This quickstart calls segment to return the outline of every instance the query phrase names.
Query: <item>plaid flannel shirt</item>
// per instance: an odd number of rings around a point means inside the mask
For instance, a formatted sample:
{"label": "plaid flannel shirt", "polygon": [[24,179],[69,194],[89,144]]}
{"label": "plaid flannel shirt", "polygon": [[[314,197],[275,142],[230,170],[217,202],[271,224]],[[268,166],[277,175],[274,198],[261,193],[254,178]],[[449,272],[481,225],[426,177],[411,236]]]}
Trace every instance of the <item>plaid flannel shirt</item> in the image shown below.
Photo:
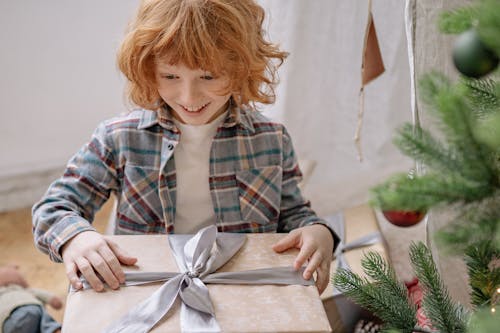
{"label": "plaid flannel shirt", "polygon": [[[113,192],[116,196],[117,204],[115,234],[175,233],[176,193],[176,172],[173,152],[181,134],[175,125],[168,110],[155,111],[139,110],[126,115],[109,120],[99,125],[91,139],[69,162],[63,176],[52,184],[45,195],[33,208],[33,226],[35,241],[38,248],[49,255],[53,261],[61,262],[60,249],[67,241],[79,233],[88,230],[95,230],[91,224],[95,213],[108,199]],[[297,184],[302,179],[290,137],[283,125],[272,122],[259,113],[234,108],[219,127],[212,143],[210,155],[209,186],[218,229],[222,232],[284,232],[313,223],[324,223],[311,209],[308,201],[303,198]]]}

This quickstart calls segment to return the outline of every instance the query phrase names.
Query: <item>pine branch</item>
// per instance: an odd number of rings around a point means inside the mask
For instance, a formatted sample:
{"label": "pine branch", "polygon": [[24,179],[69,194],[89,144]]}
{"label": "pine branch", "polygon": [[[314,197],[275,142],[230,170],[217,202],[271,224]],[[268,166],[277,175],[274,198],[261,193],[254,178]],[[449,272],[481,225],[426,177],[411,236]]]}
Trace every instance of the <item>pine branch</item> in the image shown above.
{"label": "pine branch", "polygon": [[438,114],[444,126],[441,126],[442,131],[446,136],[449,145],[457,151],[457,159],[459,163],[458,167],[463,175],[467,178],[472,180],[489,182],[492,175],[486,156],[485,148],[478,143],[475,139],[473,127],[474,119],[471,112],[464,99],[464,97],[459,95],[452,88],[441,90],[437,97],[437,102]]}
{"label": "pine branch", "polygon": [[490,48],[495,51],[497,55],[500,55],[500,39],[498,36],[500,29],[500,2],[497,0],[481,0],[479,4],[477,11],[477,29],[482,41]]}
{"label": "pine branch", "polygon": [[402,297],[398,294],[393,293],[380,287],[376,282],[370,282],[366,279],[364,279],[352,272],[344,269],[339,269],[333,277],[332,281],[336,288],[342,291],[348,297],[352,299],[358,304],[368,309],[378,316],[385,324],[388,327],[396,328],[404,332],[411,333],[416,323],[416,310],[414,306],[410,305],[406,295]]}
{"label": "pine branch", "polygon": [[473,304],[477,307],[490,307],[500,285],[500,265],[496,262],[500,261],[500,248],[496,247],[490,241],[469,246],[465,253],[465,261],[468,268],[469,280],[472,290],[471,299]]}
{"label": "pine branch", "polygon": [[452,87],[449,81],[443,76],[437,73],[433,73],[425,76],[420,82],[422,98],[438,118],[441,131],[445,135],[448,146],[452,152],[456,153],[457,169],[465,178],[486,184],[487,183],[497,185],[498,181],[495,177],[495,166],[491,164],[491,156],[494,152],[486,146],[477,141],[475,135],[474,127],[476,119],[473,112],[470,108],[466,99],[463,95],[463,89]]}
{"label": "pine branch", "polygon": [[435,238],[440,245],[445,245],[444,248],[451,252],[459,253],[463,253],[469,244],[474,244],[482,242],[490,242],[499,249],[500,247],[500,205],[497,203],[500,202],[500,190],[496,190],[495,194],[480,201],[474,202],[467,204],[461,203],[455,207],[451,207],[450,211],[455,212],[454,216],[450,219],[451,223],[436,233]]}
{"label": "pine branch", "polygon": [[500,325],[500,317],[498,313],[492,314],[490,309],[480,309],[474,313],[471,317],[470,323],[467,332],[470,333],[483,333],[498,332]]}
{"label": "pine branch", "polygon": [[393,267],[386,262],[378,252],[369,251],[360,262],[364,271],[369,277],[375,281],[378,287],[382,288],[391,294],[398,297],[398,299],[403,300],[404,304],[407,304],[407,296],[408,292],[406,287],[401,283],[398,282],[395,271],[394,271]]}
{"label": "pine branch", "polygon": [[420,243],[413,243],[410,247],[410,259],[415,271],[425,290],[424,298],[422,303],[425,313],[432,323],[433,327],[442,332],[465,332],[465,312],[460,306],[453,304],[446,288],[440,277],[430,252],[424,244]]}
{"label": "pine branch", "polygon": [[390,210],[425,211],[434,206],[445,203],[449,204],[457,202],[469,202],[478,200],[489,195],[492,190],[488,184],[483,184],[469,181],[465,179],[459,174],[430,174],[410,179],[404,174],[398,174],[389,178],[386,182],[371,189],[372,198],[370,203],[384,210]]}
{"label": "pine branch", "polygon": [[414,128],[412,124],[406,124],[398,130],[398,135],[394,138],[394,143],[404,155],[411,157],[421,162],[432,169],[443,172],[455,172],[456,168],[457,162],[454,158],[455,153],[445,147],[443,143],[434,138],[428,130],[420,129],[418,136],[414,134]]}
{"label": "pine branch", "polygon": [[454,9],[450,11],[444,12],[440,15],[438,22],[439,29],[444,33],[455,34],[461,33],[473,27],[477,29],[482,41],[497,53],[500,54],[500,39],[497,37],[500,30],[500,2],[497,0],[483,0],[475,2],[475,4]]}
{"label": "pine branch", "polygon": [[449,11],[441,13],[441,14],[438,20],[438,26],[441,32],[451,34],[457,34],[465,31],[469,29],[473,26],[473,21],[477,15],[477,11],[475,7],[471,6],[465,6],[467,7],[462,7]]}
{"label": "pine branch", "polygon": [[461,76],[461,84],[466,88],[465,93],[472,105],[472,109],[477,116],[477,117],[481,118],[490,113],[500,110],[499,97],[497,90],[497,83],[493,79],[489,78],[478,79],[468,78],[464,76]]}

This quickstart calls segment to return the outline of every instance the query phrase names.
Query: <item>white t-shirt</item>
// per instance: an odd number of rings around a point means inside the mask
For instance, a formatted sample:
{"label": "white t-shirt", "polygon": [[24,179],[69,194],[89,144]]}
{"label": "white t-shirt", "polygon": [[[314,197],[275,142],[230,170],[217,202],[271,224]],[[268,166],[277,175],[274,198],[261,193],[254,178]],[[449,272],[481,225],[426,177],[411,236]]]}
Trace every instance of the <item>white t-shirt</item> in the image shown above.
{"label": "white t-shirt", "polygon": [[177,181],[176,210],[174,229],[174,233],[181,234],[194,234],[202,228],[214,224],[216,219],[209,187],[209,158],[213,139],[219,126],[227,115],[227,111],[210,123],[202,125],[193,125],[183,124],[175,120],[173,120],[181,132],[180,140],[175,149],[174,154]]}

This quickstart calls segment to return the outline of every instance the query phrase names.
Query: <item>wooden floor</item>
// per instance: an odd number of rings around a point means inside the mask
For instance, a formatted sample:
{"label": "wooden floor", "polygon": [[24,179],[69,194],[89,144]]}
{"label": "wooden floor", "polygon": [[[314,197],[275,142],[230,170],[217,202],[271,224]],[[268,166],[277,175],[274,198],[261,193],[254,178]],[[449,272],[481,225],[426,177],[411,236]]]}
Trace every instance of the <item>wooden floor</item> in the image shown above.
{"label": "wooden floor", "polygon": [[[59,296],[64,300],[67,294],[68,282],[64,270],[63,264],[51,262],[48,256],[42,253],[35,248],[33,240],[31,222],[31,209],[27,208],[9,212],[0,213],[0,266],[11,262],[20,266],[20,270],[25,276],[31,287],[44,289],[52,292]],[[99,232],[104,232],[111,208],[111,203],[107,203],[103,208],[96,216],[94,224]],[[64,314],[64,308],[60,310],[47,309],[55,319],[61,322]]]}

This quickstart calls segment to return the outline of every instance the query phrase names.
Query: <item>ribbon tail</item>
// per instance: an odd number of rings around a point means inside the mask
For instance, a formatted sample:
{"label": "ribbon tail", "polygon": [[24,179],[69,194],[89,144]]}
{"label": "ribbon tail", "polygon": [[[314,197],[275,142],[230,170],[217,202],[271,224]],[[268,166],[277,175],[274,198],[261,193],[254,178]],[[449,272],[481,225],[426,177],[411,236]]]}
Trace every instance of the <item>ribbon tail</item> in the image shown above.
{"label": "ribbon tail", "polygon": [[180,315],[181,327],[181,331],[184,333],[210,333],[221,332],[221,329],[214,315],[198,311],[190,307],[184,303],[181,303],[181,311]]}
{"label": "ribbon tail", "polygon": [[159,321],[168,313],[175,301],[179,293],[184,276],[180,273],[179,275],[165,283],[148,298],[136,306],[131,309],[123,316],[106,328],[102,333],[148,333],[154,326]]}
{"label": "ribbon tail", "polygon": [[359,238],[349,243],[344,245],[343,249],[343,253],[351,250],[360,248],[365,247],[376,244],[382,241],[382,237],[380,232],[376,231]]}

